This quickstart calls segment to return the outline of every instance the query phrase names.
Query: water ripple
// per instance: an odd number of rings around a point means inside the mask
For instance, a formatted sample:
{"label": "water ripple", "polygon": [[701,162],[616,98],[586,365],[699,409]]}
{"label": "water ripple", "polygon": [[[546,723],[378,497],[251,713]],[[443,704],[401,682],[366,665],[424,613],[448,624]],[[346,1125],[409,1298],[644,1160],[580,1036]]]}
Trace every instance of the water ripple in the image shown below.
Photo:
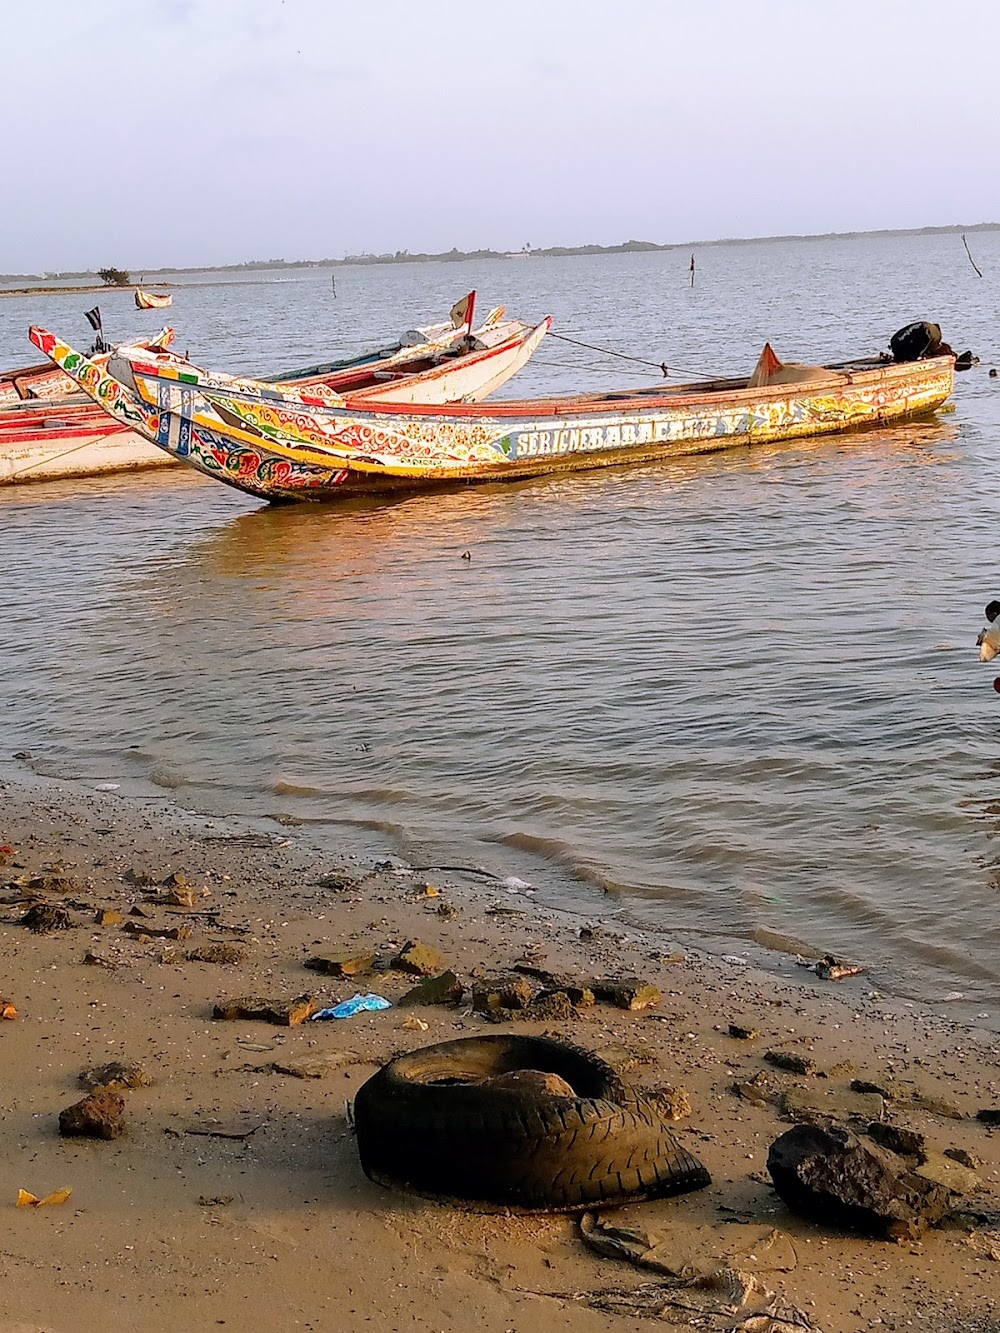
{"label": "water ripple", "polygon": [[[866,435],[378,503],[269,511],[184,472],[0,492],[5,632],[0,643],[4,745],[33,751],[43,772],[108,777],[209,810],[279,815],[335,845],[349,823],[380,832],[435,861],[462,856],[532,880],[561,900],[605,903],[678,934],[845,952],[874,967],[880,983],[931,998],[961,988],[1000,1023],[1000,797],[1000,708],[971,646],[985,600],[998,592],[982,559],[995,533],[1000,389],[975,374],[959,382],[954,416]],[[957,340],[989,355],[995,279],[973,287],[939,237],[754,247],[705,253],[701,290],[671,287],[671,346],[684,364],[743,365],[766,335],[793,354],[828,355],[880,342],[917,309],[942,320]],[[495,266],[458,275],[453,266],[338,275],[338,290],[359,289],[323,323],[385,334],[389,309],[432,309],[467,280],[533,314],[552,307],[564,326],[640,351],[663,345],[668,256]],[[312,353],[307,312],[320,278],[274,287],[200,290],[177,299],[195,344],[217,346],[232,369],[259,366],[264,353],[251,332],[280,311],[267,351],[278,365]],[[580,373],[540,363],[527,371],[525,390],[566,388]],[[1000,272],[1000,237],[982,234],[983,262],[983,271]],[[1,359],[16,361],[10,322],[0,325]]]}

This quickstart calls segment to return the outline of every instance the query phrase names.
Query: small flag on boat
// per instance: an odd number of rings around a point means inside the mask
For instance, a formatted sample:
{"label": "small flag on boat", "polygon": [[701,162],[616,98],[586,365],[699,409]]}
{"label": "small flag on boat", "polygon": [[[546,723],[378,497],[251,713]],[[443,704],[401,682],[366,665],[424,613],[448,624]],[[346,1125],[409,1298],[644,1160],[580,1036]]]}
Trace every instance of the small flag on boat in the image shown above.
{"label": "small flag on boat", "polygon": [[748,388],[754,388],[763,387],[769,383],[771,378],[777,370],[781,369],[782,363],[774,351],[769,342],[766,342],[763,350],[755,368],[748,382]]}
{"label": "small flag on boat", "polygon": [[465,324],[471,329],[477,291],[473,290],[454,305],[450,312],[450,317],[454,328],[460,328]]}
{"label": "small flag on boat", "polygon": [[101,315],[99,306],[96,306],[92,309],[84,312],[86,318],[94,331],[100,331],[102,327]]}

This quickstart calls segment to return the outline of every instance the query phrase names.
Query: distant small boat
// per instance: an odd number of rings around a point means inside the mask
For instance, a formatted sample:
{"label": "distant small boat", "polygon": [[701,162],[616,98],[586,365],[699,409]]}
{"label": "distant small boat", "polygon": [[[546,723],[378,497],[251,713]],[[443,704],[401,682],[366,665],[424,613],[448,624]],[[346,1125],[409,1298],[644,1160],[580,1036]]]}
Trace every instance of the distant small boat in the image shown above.
{"label": "distant small boat", "polygon": [[137,287],[135,291],[135,304],[138,309],[153,309],[166,308],[172,306],[172,293],[153,293]]}

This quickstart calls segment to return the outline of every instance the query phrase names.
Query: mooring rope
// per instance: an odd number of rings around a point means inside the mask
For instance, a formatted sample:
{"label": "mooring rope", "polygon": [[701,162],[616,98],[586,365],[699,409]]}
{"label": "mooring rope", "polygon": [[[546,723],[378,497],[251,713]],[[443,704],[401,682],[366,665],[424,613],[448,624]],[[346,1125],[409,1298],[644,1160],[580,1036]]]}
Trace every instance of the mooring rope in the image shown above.
{"label": "mooring rope", "polygon": [[97,437],[90,437],[81,443],[61,452],[27,464],[7,474],[1,479],[7,482],[28,472],[65,458],[78,451],[93,445],[99,440],[107,437],[98,435]]}
{"label": "mooring rope", "polygon": [[[586,371],[607,377],[610,372],[607,363],[595,364],[587,362],[566,360],[544,356],[537,353],[532,357],[531,366],[555,367],[562,370],[579,371]],[[642,373],[650,376],[654,374],[653,370],[632,372],[637,375]],[[663,378],[658,366],[655,372],[659,378]]]}
{"label": "mooring rope", "polygon": [[657,362],[603,347],[562,334],[550,332],[547,336],[612,357],[632,362],[659,370],[665,378],[671,370],[698,378],[709,380],[725,377],[712,373],[687,369],[675,365],[670,367],[666,362]]}

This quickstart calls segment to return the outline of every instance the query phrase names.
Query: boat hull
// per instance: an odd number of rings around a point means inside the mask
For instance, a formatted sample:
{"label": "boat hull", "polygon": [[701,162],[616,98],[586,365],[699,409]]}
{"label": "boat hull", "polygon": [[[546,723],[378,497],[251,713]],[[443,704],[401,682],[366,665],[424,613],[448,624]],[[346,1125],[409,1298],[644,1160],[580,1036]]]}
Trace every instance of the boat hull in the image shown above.
{"label": "boat hull", "polygon": [[102,414],[97,420],[84,421],[65,427],[39,427],[23,430],[6,430],[0,415],[0,486],[98,476],[127,471],[175,465],[181,460],[172,458],[141,435],[116,425]]}
{"label": "boat hull", "polygon": [[170,307],[172,303],[172,293],[154,293],[136,288],[135,293],[135,304],[137,309],[157,309]]}
{"label": "boat hull", "polygon": [[797,384],[747,388],[745,382],[722,382],[714,386],[683,386],[653,395],[626,394],[491,404],[489,410],[461,404],[447,408],[381,404],[375,411],[361,412],[349,402],[342,407],[302,407],[251,394],[226,393],[160,378],[155,366],[133,362],[133,385],[126,386],[41,329],[31,339],[117,419],[196,468],[249,493],[269,500],[328,499],[359,493],[506,480],[625,464],[641,464],[736,446],[752,446],[863,429],[926,414],[940,406],[952,391],[954,360],[949,355],[911,364],[872,364]]}
{"label": "boat hull", "polygon": [[[0,486],[51,480],[74,479],[142,468],[161,467],[173,463],[143,437],[125,429],[79,391],[75,381],[48,363],[0,374]],[[169,325],[143,346],[149,353],[167,348],[175,337]],[[98,358],[98,364],[106,364],[107,356]]]}
{"label": "boat hull", "polygon": [[351,402],[358,405],[390,400],[395,405],[478,403],[483,401],[515,375],[529,360],[551,327],[550,317],[530,331],[526,329],[496,345],[457,359],[453,362],[445,361],[417,375],[406,377],[393,384],[379,386],[350,395]]}

